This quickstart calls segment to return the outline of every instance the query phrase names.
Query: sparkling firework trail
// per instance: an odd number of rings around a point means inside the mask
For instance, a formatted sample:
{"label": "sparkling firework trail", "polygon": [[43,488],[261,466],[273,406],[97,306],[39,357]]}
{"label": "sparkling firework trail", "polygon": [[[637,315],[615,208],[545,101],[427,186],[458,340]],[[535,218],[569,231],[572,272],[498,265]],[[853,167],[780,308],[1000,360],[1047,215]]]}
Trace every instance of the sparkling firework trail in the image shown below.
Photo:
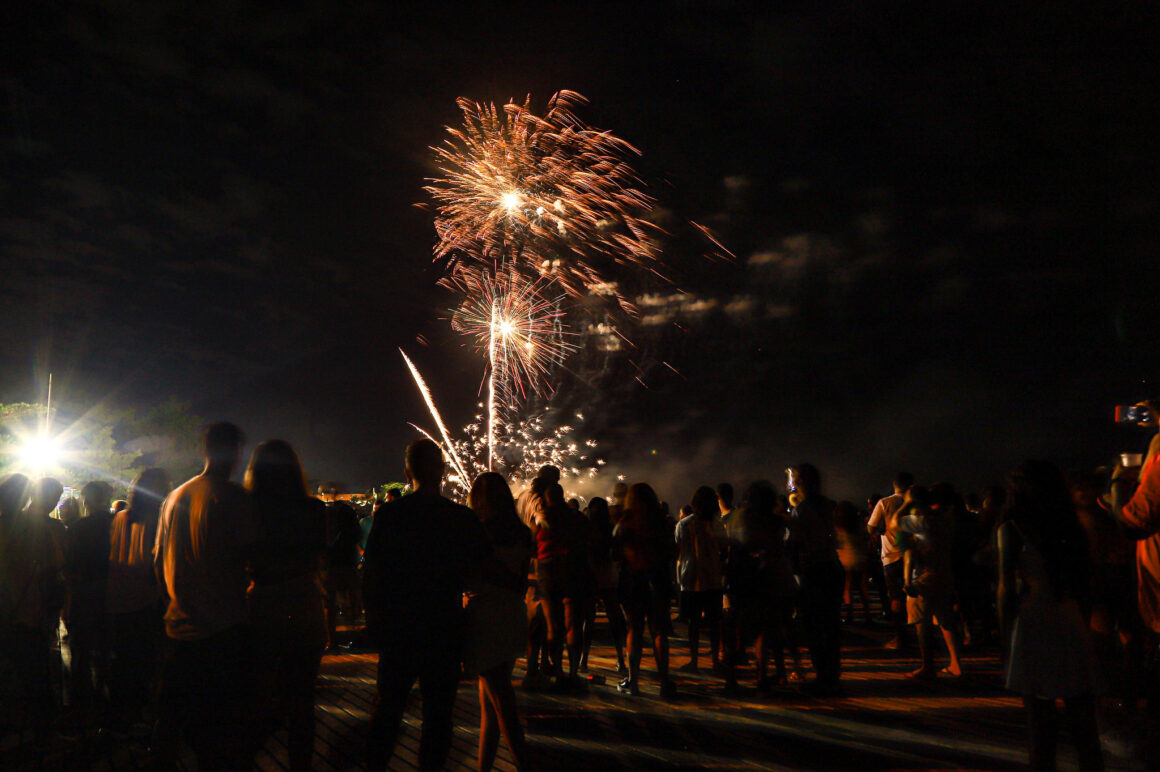
{"label": "sparkling firework trail", "polygon": [[494,275],[489,271],[459,277],[455,283],[466,299],[452,318],[452,328],[473,338],[488,358],[488,395],[487,404],[488,470],[494,470],[497,428],[503,419],[503,413],[514,412],[517,402],[527,398],[529,391],[551,390],[548,380],[551,365],[561,361],[577,347],[568,341],[560,323],[562,298],[546,299],[540,295],[541,281],[526,282],[513,271],[504,271]]}
{"label": "sparkling firework trail", "polygon": [[578,347],[569,340],[575,334],[563,329],[562,320],[565,315],[562,305],[563,297],[547,298],[541,293],[547,283],[540,281],[527,282],[511,270],[494,275],[489,271],[457,277],[453,285],[467,298],[452,316],[452,329],[471,337],[479,350],[497,363],[493,369],[501,372],[499,397],[510,402],[527,397],[529,392],[552,391],[547,381],[553,364],[559,364]]}
{"label": "sparkling firework trail", "polygon": [[416,367],[404,351],[400,348],[400,353],[404,359],[435,421],[445,442],[445,448],[460,477],[469,485],[471,480],[467,475],[466,469],[460,460],[439,412],[437,410],[430,392],[424,380]]}
{"label": "sparkling firework trail", "polygon": [[[633,264],[657,273],[659,228],[644,219],[654,204],[626,158],[640,152],[611,133],[586,127],[572,110],[586,101],[579,93],[563,90],[552,96],[542,117],[531,112],[530,98],[521,105],[509,103],[501,109],[462,98],[457,101],[464,117],[462,128],[447,128],[451,138],[435,149],[442,175],[425,188],[437,205],[435,224],[439,240],[434,250],[436,259],[447,259],[452,276],[467,274],[504,262],[527,278],[550,277],[570,296],[585,296],[593,286],[607,286],[602,270]],[[631,304],[621,295],[614,296],[625,311],[633,311]]]}

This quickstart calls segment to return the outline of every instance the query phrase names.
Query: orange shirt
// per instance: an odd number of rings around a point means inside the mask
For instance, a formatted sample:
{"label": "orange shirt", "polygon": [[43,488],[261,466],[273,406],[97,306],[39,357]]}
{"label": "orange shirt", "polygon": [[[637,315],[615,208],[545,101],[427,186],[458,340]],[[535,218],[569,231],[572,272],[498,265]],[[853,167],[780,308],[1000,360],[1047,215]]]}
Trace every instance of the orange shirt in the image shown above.
{"label": "orange shirt", "polygon": [[239,485],[226,481],[213,479],[203,474],[193,478],[172,492],[163,505],[154,553],[154,563],[163,577],[169,600],[165,618],[167,636],[180,640],[202,639],[249,621],[247,590],[250,580],[246,570],[248,554],[258,539],[259,532],[248,495]]}
{"label": "orange shirt", "polygon": [[1144,622],[1151,630],[1160,633],[1160,465],[1157,461],[1160,456],[1154,456],[1141,472],[1141,482],[1130,501],[1123,507],[1122,518],[1127,525],[1152,534],[1136,544],[1136,560],[1138,576],[1138,600],[1140,613]]}

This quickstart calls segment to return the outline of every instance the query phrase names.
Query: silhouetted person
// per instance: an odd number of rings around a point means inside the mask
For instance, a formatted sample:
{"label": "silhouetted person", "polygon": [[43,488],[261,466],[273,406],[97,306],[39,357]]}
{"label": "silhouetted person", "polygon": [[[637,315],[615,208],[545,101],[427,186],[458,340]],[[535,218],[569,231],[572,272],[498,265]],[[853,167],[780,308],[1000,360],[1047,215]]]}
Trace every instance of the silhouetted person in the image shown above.
{"label": "silhouetted person", "polygon": [[324,574],[327,604],[328,647],[338,646],[336,635],[339,613],[339,597],[345,595],[348,611],[348,621],[353,624],[363,611],[361,584],[357,572],[359,560],[359,545],[362,535],[357,514],[348,502],[334,500],[325,505],[326,533],[325,567]]}
{"label": "silhouetted person", "polygon": [[61,523],[67,528],[71,528],[81,517],[80,506],[78,499],[74,496],[70,496],[62,501],[59,505],[59,511],[58,515]]}
{"label": "silhouetted person", "polygon": [[564,639],[569,658],[568,675],[564,685],[568,687],[581,686],[576,676],[583,657],[583,626],[594,600],[596,581],[591,560],[591,548],[595,540],[595,531],[591,523],[581,512],[564,502],[563,488],[556,483],[546,490],[546,499],[551,509],[558,513],[558,524],[556,529],[560,534],[564,549],[562,571],[563,582],[559,596],[562,608]]}
{"label": "silhouetted person", "polygon": [[718,517],[718,500],[712,488],[704,485],[695,491],[690,502],[690,514],[679,521],[675,529],[675,539],[678,551],[677,576],[680,593],[680,616],[687,621],[690,661],[680,670],[694,673],[698,671],[700,633],[703,627],[707,629],[710,645],[711,662],[714,670],[720,669],[720,644],[722,609],[723,573],[720,550],[713,526]]}
{"label": "silhouetted person", "polygon": [[625,482],[621,481],[615,484],[608,500],[609,515],[613,526],[617,524],[622,516],[624,503],[628,490],[628,486]]}
{"label": "silhouetted person", "polygon": [[629,662],[629,675],[617,685],[620,691],[633,695],[639,695],[639,679],[644,627],[647,622],[651,635],[662,699],[672,699],[677,691],[669,676],[669,637],[671,630],[670,609],[672,582],[669,572],[669,558],[675,551],[672,531],[667,524],[657,496],[649,484],[637,483],[630,487],[626,496],[622,516],[614,531],[614,548],[621,557],[620,597],[628,628],[627,643]]}
{"label": "silhouetted person", "polygon": [[516,698],[511,681],[514,662],[526,645],[526,616],[524,596],[528,566],[534,547],[530,532],[518,518],[508,484],[498,473],[486,472],[475,479],[468,497],[469,506],[479,518],[495,550],[482,564],[482,579],[476,591],[471,593],[467,606],[469,621],[464,660],[466,672],[477,674],[481,717],[478,768],[481,772],[492,769],[501,733],[507,741],[518,769],[528,767],[528,748],[518,715]]}
{"label": "silhouetted person", "polygon": [[[527,620],[527,632],[526,673],[522,683],[525,688],[539,688],[550,682],[541,672],[541,660],[550,661],[548,640],[555,631],[547,593],[551,583],[549,573],[552,569],[550,564],[542,565],[537,553],[529,565],[529,579],[525,597]],[[540,538],[539,531],[548,525],[544,495],[548,486],[558,482],[560,474],[559,469],[553,466],[543,466],[530,484],[516,499],[517,514],[529,530],[537,544],[538,554],[540,541],[550,541],[549,537]],[[558,661],[551,661],[551,667],[558,665]]]}
{"label": "silhouetted person", "polygon": [[[1137,540],[1135,559],[1138,612],[1151,640],[1152,651],[1160,650],[1160,432],[1151,438],[1142,466],[1126,468],[1117,465],[1112,477],[1112,512],[1127,529],[1130,537]],[[1160,675],[1153,669],[1144,686],[1148,699],[1149,711],[1154,714],[1160,713]],[[1160,401],[1150,400],[1145,403],[1151,414],[1150,424],[1160,429]]]}
{"label": "silhouetted person", "polygon": [[844,583],[844,571],[838,558],[834,518],[835,503],[821,494],[820,474],[812,464],[800,464],[789,470],[789,489],[801,497],[790,513],[789,536],[800,582],[800,606],[807,643],[816,678],[803,688],[820,696],[834,695],[840,691],[840,662],[841,606]]}
{"label": "silhouetted person", "polygon": [[208,425],[201,438],[205,470],[173,491],[162,506],[154,560],[155,571],[168,599],[164,620],[170,650],[162,674],[157,741],[163,764],[175,761],[178,734],[184,729],[202,769],[246,769],[249,765],[248,749],[252,731],[251,704],[253,664],[253,637],[246,594],[249,581],[246,565],[259,534],[248,494],[230,479],[239,459],[243,438],[238,426],[224,422]]}
{"label": "silhouetted person", "polygon": [[950,656],[950,664],[940,672],[955,677],[962,677],[963,671],[960,655],[959,619],[955,604],[955,585],[953,571],[953,524],[950,520],[951,514],[947,509],[945,485],[940,494],[931,493],[919,486],[912,486],[907,492],[904,505],[899,514],[900,523],[898,541],[904,552],[904,574],[906,581],[908,623],[915,625],[922,662],[921,667],[909,675],[914,678],[933,679],[938,675],[933,658],[932,627],[937,626],[941,631]]}
{"label": "silhouetted person", "polygon": [[734,510],[730,530],[734,540],[730,550],[727,574],[733,587],[731,628],[726,638],[725,675],[727,692],[736,690],[737,641],[754,640],[757,663],[756,685],[759,692],[769,693],[776,683],[767,676],[769,662],[773,654],[777,685],[788,685],[784,660],[784,650],[788,644],[793,659],[795,680],[800,680],[800,659],[794,622],[794,598],[796,586],[786,546],[787,519],[784,503],[769,482],[757,481],[748,488],[743,507]]}
{"label": "silhouetted person", "polygon": [[422,697],[423,722],[419,753],[420,770],[441,770],[449,752],[453,729],[452,716],[458,680],[463,628],[462,596],[470,577],[478,574],[480,562],[493,552],[485,530],[474,512],[439,495],[444,468],[441,449],[434,442],[425,439],[412,442],[406,450],[405,473],[415,492],[397,501],[386,503],[376,517],[366,549],[364,588],[369,639],[380,649],[378,673],[379,701],[374,711],[368,745],[368,766],[375,770],[385,769],[392,755],[410,690],[418,678]]}
{"label": "silhouetted person", "polygon": [[[624,650],[626,633],[624,620],[619,601],[617,567],[612,558],[612,536],[613,528],[606,499],[596,497],[590,501],[586,513],[592,527],[593,540],[590,546],[591,561],[595,575],[596,593],[604,608],[617,657],[617,670],[620,675],[627,675],[627,665],[624,658]],[[583,633],[584,637],[580,668],[583,673],[587,668],[588,655],[595,629],[595,602],[589,605]]]}
{"label": "silhouetted person", "polygon": [[885,648],[900,648],[904,646],[906,622],[905,601],[902,550],[897,544],[898,526],[898,514],[902,507],[905,493],[914,483],[913,475],[900,471],[894,478],[892,495],[879,500],[872,511],[867,527],[869,533],[879,535],[881,542],[881,559],[886,590],[889,601],[889,612],[895,635],[887,644]]}
{"label": "silhouetted person", "polygon": [[267,731],[277,727],[285,716],[288,726],[287,744],[291,771],[310,770],[314,743],[314,689],[327,636],[320,571],[325,544],[325,504],[308,495],[302,466],[294,449],[283,440],[269,440],[255,447],[245,475],[245,487],[249,492],[262,536],[249,563],[253,582],[249,595],[256,647],[257,709]]}
{"label": "silhouetted person", "polygon": [[164,628],[160,603],[161,594],[153,568],[153,554],[162,503],[171,490],[170,476],[161,468],[150,468],[141,472],[130,488],[128,506],[114,516],[111,528],[107,604],[110,619],[112,659],[109,684],[111,711],[109,727],[115,732],[125,732],[133,723],[143,720],[143,711],[148,702]]}
{"label": "silhouetted person", "polygon": [[[61,520],[52,517],[52,513],[60,501],[63,494],[63,485],[55,478],[42,478],[32,485],[32,496],[25,512],[26,517],[44,522],[53,541],[53,548],[61,557],[62,562],[67,546],[67,528]],[[66,599],[63,577],[59,572],[63,566],[59,565],[55,568],[58,573],[53,578],[46,590],[44,616],[46,640],[51,644],[58,642],[60,619]],[[59,651],[54,654],[59,659]]]}
{"label": "silhouetted person", "polygon": [[[1093,772],[1104,769],[1096,718],[1096,700],[1104,686],[1079,600],[1089,589],[1090,564],[1086,541],[1061,473],[1050,463],[1033,461],[1021,465],[1008,482],[1007,520],[999,529],[1000,588],[998,597],[1002,635],[1007,651],[1006,687],[1022,695],[1028,713],[1030,733],[1030,765],[1033,770],[1054,770],[1059,721],[1055,701],[1062,698],[1082,771]],[[1020,577],[1022,590],[1017,597],[1016,577]]]}
{"label": "silhouetted person", "polygon": [[[843,620],[847,623],[853,622],[854,616],[853,602],[856,596],[861,599],[864,621],[868,626],[871,622],[871,616],[868,587],[867,564],[870,558],[867,554],[867,545],[869,540],[866,523],[852,502],[844,501],[838,504],[836,515],[839,557],[845,572],[845,582],[843,596]],[[877,556],[872,557],[877,562]]]}
{"label": "silhouetted person", "polygon": [[93,719],[104,716],[103,705],[108,676],[108,652],[109,634],[106,613],[106,600],[108,583],[112,488],[103,481],[92,481],[83,486],[80,494],[83,517],[69,528],[65,564],[65,576],[69,592],[65,612],[71,658],[70,677],[70,718],[62,730],[66,737],[78,737]]}
{"label": "silhouetted person", "polygon": [[32,728],[35,739],[35,751],[42,759],[47,751],[52,725],[53,702],[51,693],[49,643],[46,633],[52,613],[46,613],[46,600],[58,594],[63,557],[43,518],[26,516],[22,511],[29,497],[30,482],[25,475],[14,474],[0,480],[0,669],[10,681],[0,684],[0,697],[7,703],[0,715],[19,721],[22,729]]}

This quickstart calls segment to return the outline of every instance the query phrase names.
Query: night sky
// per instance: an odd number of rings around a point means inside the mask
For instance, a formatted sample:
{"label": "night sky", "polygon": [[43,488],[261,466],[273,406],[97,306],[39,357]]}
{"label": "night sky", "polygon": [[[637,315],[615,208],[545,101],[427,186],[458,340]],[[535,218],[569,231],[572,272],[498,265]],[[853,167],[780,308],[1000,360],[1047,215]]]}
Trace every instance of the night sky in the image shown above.
{"label": "night sky", "polygon": [[[176,396],[206,419],[234,419],[254,441],[278,435],[298,446],[311,475],[363,486],[399,478],[408,422],[431,423],[395,349],[405,347],[428,377],[452,427],[471,418],[483,364],[447,325],[454,297],[436,286],[435,235],[422,187],[435,170],[431,149],[459,119],[455,98],[543,103],[558,89],[576,90],[591,100],[580,117],[631,142],[669,236],[662,246],[671,284],[632,284],[646,318],[627,333],[637,347],[602,364],[600,380],[570,379],[555,401],[581,410],[612,471],[656,482],[662,497],[683,503],[696,483],[780,476],[786,463],[814,459],[833,494],[860,498],[906,467],[928,483],[944,478],[969,488],[992,482],[1028,456],[1048,457],[1064,465],[1095,464],[1147,442],[1137,430],[1112,425],[1112,406],[1160,393],[1158,65],[1155,16],[1145,5],[1044,4],[1040,10],[979,9],[977,3],[701,3],[566,5],[348,3],[124,2],[6,3],[0,86],[0,402],[38,401],[50,370],[59,399],[143,405]],[[736,259],[715,262],[682,222],[711,226]],[[573,370],[596,368],[589,353]]]}

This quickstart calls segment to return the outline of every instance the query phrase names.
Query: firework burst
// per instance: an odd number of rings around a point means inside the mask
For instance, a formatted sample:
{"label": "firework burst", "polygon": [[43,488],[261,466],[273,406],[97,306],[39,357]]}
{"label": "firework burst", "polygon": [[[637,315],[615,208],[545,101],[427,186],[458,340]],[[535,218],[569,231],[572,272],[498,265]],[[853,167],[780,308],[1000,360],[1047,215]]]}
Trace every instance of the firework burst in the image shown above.
{"label": "firework burst", "polygon": [[[586,100],[575,92],[561,91],[552,97],[543,116],[532,113],[529,99],[522,104],[508,103],[502,109],[461,98],[458,103],[464,117],[462,128],[448,128],[450,138],[434,149],[442,176],[430,180],[426,189],[437,205],[435,224],[439,240],[434,250],[436,259],[446,259],[452,280],[502,263],[530,281],[549,277],[567,294],[578,298],[607,283],[602,272],[617,266],[634,265],[656,272],[659,263],[658,228],[644,219],[653,205],[627,158],[640,152],[609,132],[587,128],[572,111]],[[622,308],[631,312],[631,304],[620,295],[614,295]]]}
{"label": "firework burst", "polygon": [[452,329],[467,336],[474,341],[478,350],[489,356],[489,367],[502,383],[501,398],[510,403],[527,398],[530,392],[540,393],[552,391],[548,378],[553,367],[559,364],[578,347],[570,341],[575,334],[564,327],[563,296],[548,297],[541,291],[551,287],[542,281],[527,282],[511,271],[494,274],[487,271],[458,277],[456,281],[465,299],[452,316]]}

